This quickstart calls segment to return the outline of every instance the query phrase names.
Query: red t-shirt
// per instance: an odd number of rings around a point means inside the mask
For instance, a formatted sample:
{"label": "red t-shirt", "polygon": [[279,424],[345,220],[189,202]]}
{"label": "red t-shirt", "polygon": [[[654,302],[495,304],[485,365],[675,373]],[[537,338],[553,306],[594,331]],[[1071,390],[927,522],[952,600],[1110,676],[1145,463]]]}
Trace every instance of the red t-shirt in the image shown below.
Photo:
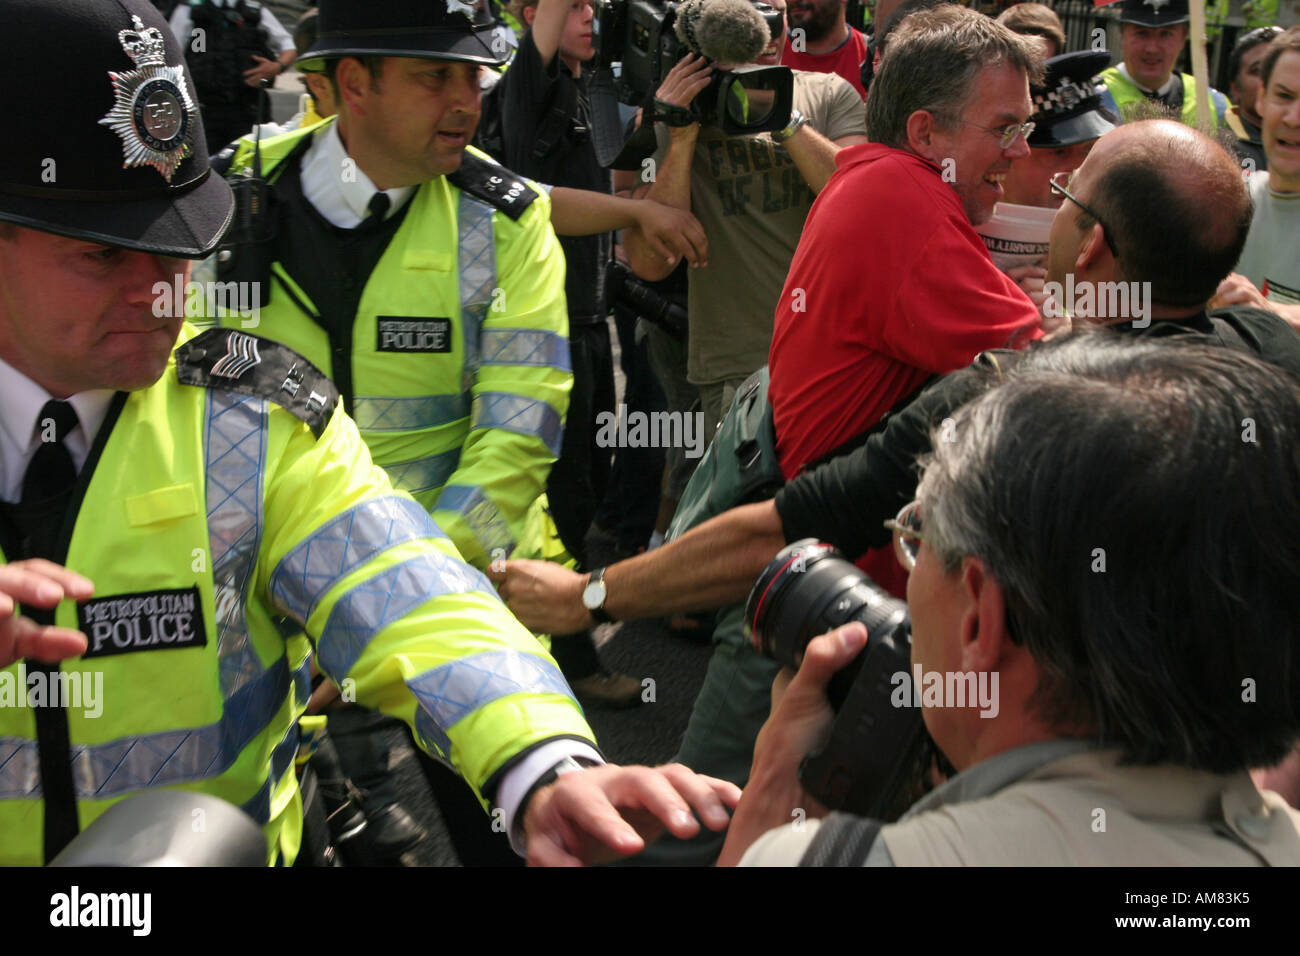
{"label": "red t-shirt", "polygon": [[[995,267],[984,244],[971,226],[956,191],[942,179],[938,168],[915,154],[876,143],[842,149],[837,158],[837,171],[813,204],[778,304],[769,359],[772,400],[781,466],[788,480],[806,464],[868,429],[905,397],[916,391],[931,376],[962,368],[987,348],[1020,347],[1040,335],[1038,310],[1016,284]],[[901,579],[884,573],[877,560],[860,563],[882,584],[899,594]]]}
{"label": "red t-shirt", "polygon": [[813,54],[805,52],[795,52],[792,48],[792,35],[787,33],[780,64],[793,69],[812,72],[835,73],[847,80],[865,100],[866,94],[861,78],[861,66],[866,56],[867,45],[865,35],[850,26],[850,35],[842,45],[833,51],[825,54]]}

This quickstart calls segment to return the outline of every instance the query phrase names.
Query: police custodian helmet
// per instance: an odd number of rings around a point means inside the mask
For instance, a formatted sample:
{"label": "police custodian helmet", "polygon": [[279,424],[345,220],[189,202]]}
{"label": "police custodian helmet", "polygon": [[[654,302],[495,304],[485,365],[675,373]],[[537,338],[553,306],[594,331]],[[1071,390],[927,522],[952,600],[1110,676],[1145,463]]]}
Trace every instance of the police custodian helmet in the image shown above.
{"label": "police custodian helmet", "polygon": [[1046,60],[1043,83],[1030,87],[1035,111],[1031,119],[1037,124],[1027,143],[1033,148],[1064,147],[1096,139],[1119,125],[1119,118],[1104,107],[1095,77],[1110,64],[1110,53],[1103,51],[1076,51],[1062,54]]}
{"label": "police custodian helmet", "polygon": [[453,60],[496,66],[506,62],[508,50],[502,45],[490,46],[496,25],[485,0],[319,0],[318,40],[302,56],[299,68],[308,71],[321,68],[320,59],[368,55]]}
{"label": "police custodian helmet", "polygon": [[149,0],[0,0],[0,21],[4,26],[7,51],[0,61],[0,84],[5,90],[6,142],[0,153],[0,220],[43,231],[148,253],[190,258],[204,257],[215,248],[233,215],[233,200],[227,183],[212,171],[194,91],[181,50],[166,23]]}

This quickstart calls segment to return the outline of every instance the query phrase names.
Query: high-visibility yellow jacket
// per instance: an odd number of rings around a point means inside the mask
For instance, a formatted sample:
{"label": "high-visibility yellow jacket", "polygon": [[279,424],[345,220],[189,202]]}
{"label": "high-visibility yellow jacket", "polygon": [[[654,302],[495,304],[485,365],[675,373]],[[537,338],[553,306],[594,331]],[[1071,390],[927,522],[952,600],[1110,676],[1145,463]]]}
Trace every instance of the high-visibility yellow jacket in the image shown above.
{"label": "high-visibility yellow jacket", "polygon": [[[419,186],[399,228],[366,281],[348,343],[334,342],[317,322],[318,308],[279,260],[271,268],[271,287],[256,332],[296,349],[337,381],[351,381],[343,397],[376,463],[386,468],[395,486],[412,494],[446,531],[467,561],[480,568],[496,556],[542,557],[548,549],[544,489],[551,465],[559,453],[572,378],[569,359],[564,257],[550,223],[549,196],[472,149],[466,152],[458,186],[447,176]],[[261,165],[267,180],[275,184],[319,125],[262,142]],[[231,165],[232,175],[251,167],[253,146],[245,140]],[[295,241],[295,223],[281,218],[277,249]],[[232,315],[222,322],[237,329],[248,320]]]}
{"label": "high-visibility yellow jacket", "polygon": [[[77,486],[61,562],[95,582],[95,598],[79,606],[65,600],[57,609],[56,622],[88,633],[88,653],[62,663],[60,700],[67,714],[79,823],[83,829],[117,800],[146,788],[167,787],[209,792],[240,806],[265,828],[271,860],[293,861],[301,841],[302,809],[293,768],[300,716],[310,693],[308,658],[314,641],[320,668],[361,703],[407,721],[428,753],[451,761],[478,792],[492,792],[502,766],[533,744],[562,736],[593,737],[553,660],[506,609],[482,574],[465,564],[424,510],[377,469],[327,379],[286,347],[218,328],[199,335],[188,325],[162,379],[149,388],[116,396]],[[0,864],[42,863],[44,804],[32,697],[16,698],[22,663],[0,671]]]}
{"label": "high-visibility yellow jacket", "polygon": [[[1100,75],[1104,83],[1102,95],[1102,105],[1117,115],[1123,121],[1129,120],[1129,111],[1137,104],[1146,99],[1146,94],[1115,67],[1103,71]],[[1180,74],[1183,86],[1183,100],[1179,118],[1181,122],[1195,127],[1197,123],[1195,78],[1189,74]],[[1224,125],[1228,102],[1220,91],[1210,88],[1209,93],[1212,125],[1216,128]]]}

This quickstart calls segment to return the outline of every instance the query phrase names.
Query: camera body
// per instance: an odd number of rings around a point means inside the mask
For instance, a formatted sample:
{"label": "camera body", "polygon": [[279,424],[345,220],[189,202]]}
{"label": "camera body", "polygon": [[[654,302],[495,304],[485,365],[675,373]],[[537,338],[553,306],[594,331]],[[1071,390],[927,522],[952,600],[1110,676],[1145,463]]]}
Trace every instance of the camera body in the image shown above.
{"label": "camera body", "polygon": [[832,547],[808,538],[783,548],[759,577],[748,599],[745,618],[755,651],[788,667],[798,668],[808,643],[813,637],[856,620],[867,628],[869,642],[853,662],[835,675],[827,691],[836,716],[826,745],[804,758],[799,776],[805,788],[829,808],[887,821],[897,819],[925,790],[932,765],[954,772],[928,735],[919,707],[896,707],[891,701],[893,675],[910,670],[911,630],[906,604],[887,594]]}
{"label": "camera body", "polygon": [[680,341],[685,341],[689,322],[686,308],[662,294],[653,284],[641,279],[629,267],[619,260],[610,258],[606,271],[606,294],[609,302],[624,305],[638,316],[653,324]]}
{"label": "camera body", "polygon": [[[681,4],[670,0],[594,0],[595,68],[612,69],[618,63],[622,69],[614,70],[616,95],[624,103],[638,106],[650,99],[671,67],[693,50],[678,35],[674,28]],[[778,66],[741,66],[734,69],[715,71],[709,86],[696,96],[690,107],[692,116],[702,124],[717,127],[728,135],[744,135],[783,129],[789,122],[792,107],[793,77],[789,68]],[[775,39],[782,29],[782,12],[766,3],[755,3]]]}

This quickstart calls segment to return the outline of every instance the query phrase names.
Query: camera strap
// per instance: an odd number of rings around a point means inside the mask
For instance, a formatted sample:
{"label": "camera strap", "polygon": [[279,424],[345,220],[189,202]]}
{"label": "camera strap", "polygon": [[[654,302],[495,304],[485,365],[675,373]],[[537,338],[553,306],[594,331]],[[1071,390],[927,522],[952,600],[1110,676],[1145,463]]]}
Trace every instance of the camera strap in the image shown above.
{"label": "camera strap", "polygon": [[652,102],[652,107],[650,121],[655,122],[661,122],[670,127],[677,128],[689,126],[698,122],[690,108],[668,103],[656,98]]}
{"label": "camera strap", "polygon": [[881,821],[837,812],[831,814],[823,820],[798,865],[802,867],[859,867],[863,865],[877,839],[882,825]]}

